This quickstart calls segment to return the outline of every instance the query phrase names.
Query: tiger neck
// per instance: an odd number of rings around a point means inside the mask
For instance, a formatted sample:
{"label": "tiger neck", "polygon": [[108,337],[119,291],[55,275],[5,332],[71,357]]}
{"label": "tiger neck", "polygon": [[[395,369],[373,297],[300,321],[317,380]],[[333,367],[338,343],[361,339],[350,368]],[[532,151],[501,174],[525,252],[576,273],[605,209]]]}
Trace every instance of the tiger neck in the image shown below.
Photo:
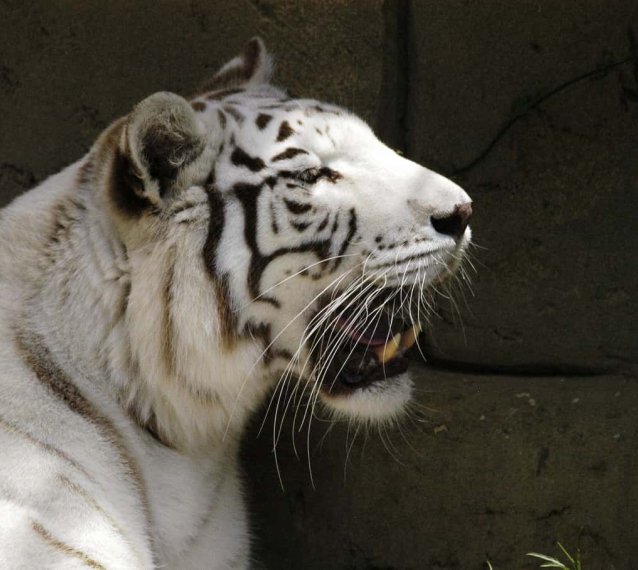
{"label": "tiger neck", "polygon": [[[237,447],[237,442],[251,414],[258,408],[272,384],[263,369],[250,364],[258,361],[261,350],[255,343],[245,341],[231,350],[221,341],[218,302],[202,263],[197,263],[202,251],[197,237],[180,239],[169,236],[152,244],[132,249],[125,247],[99,201],[100,195],[92,191],[61,200],[54,226],[60,228],[56,250],[42,280],[38,313],[55,316],[45,328],[48,343],[68,368],[114,399],[138,425],[166,445],[190,454]],[[184,268],[185,250],[191,250],[190,266]]]}

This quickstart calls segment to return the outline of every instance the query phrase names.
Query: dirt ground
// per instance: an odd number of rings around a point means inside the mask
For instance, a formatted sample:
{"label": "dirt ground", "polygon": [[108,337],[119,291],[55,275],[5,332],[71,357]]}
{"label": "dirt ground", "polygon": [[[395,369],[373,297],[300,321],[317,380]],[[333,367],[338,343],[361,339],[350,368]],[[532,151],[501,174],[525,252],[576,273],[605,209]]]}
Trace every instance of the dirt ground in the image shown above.
{"label": "dirt ground", "polygon": [[267,569],[351,569],[364,570],[450,569],[485,570],[488,559],[496,570],[537,568],[539,564],[523,555],[530,551],[557,554],[556,539],[573,552],[580,548],[585,570],[633,570],[638,536],[638,427],[638,379],[620,376],[559,377],[517,377],[463,374],[440,371],[415,364],[417,397],[413,415],[396,428],[367,434],[346,425],[331,426],[319,417],[313,421],[308,448],[306,428],[293,435],[290,411],[281,433],[276,454],[283,486],[279,482],[272,442],[272,412],[266,420],[261,435],[257,438],[259,420],[247,440],[244,456],[257,543],[256,554]]}

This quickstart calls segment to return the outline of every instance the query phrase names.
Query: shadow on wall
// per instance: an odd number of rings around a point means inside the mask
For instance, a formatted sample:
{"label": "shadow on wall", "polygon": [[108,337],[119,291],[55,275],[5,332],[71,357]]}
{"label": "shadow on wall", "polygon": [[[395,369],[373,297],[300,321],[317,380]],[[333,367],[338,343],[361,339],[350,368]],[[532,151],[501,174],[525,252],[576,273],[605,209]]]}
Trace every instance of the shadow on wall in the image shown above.
{"label": "shadow on wall", "polygon": [[580,540],[587,568],[629,568],[638,535],[636,425],[638,394],[636,388],[638,267],[634,234],[638,197],[638,8],[633,0],[540,2],[376,1],[196,0],[189,2],[51,2],[32,7],[10,0],[0,4],[2,60],[0,64],[0,205],[83,154],[102,128],[150,92],[166,89],[187,94],[252,35],[262,35],[279,60],[275,79],[294,93],[327,99],[352,109],[376,125],[383,138],[415,160],[453,177],[474,197],[475,273],[471,284],[455,294],[456,304],[442,304],[441,317],[426,333],[422,346],[433,362],[456,373],[423,369],[419,383],[419,414],[399,430],[370,436],[338,426],[320,451],[316,449],[325,426],[317,420],[309,439],[317,489],[313,491],[307,471],[305,433],[297,434],[298,462],[289,436],[282,437],[277,452],[287,491],[280,492],[268,434],[247,445],[245,457],[258,524],[259,548],[269,568],[483,568],[488,557],[496,569],[534,567],[519,556],[530,550],[552,551],[556,538],[571,546]]}

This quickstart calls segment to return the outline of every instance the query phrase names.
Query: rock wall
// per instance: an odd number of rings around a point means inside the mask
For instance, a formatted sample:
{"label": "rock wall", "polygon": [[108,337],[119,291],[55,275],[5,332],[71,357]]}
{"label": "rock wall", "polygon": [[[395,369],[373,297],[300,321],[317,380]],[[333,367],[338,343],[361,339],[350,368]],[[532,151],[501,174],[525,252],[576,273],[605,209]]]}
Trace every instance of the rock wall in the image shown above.
{"label": "rock wall", "polygon": [[475,199],[476,272],[468,311],[463,305],[460,311],[466,334],[460,335],[451,311],[428,340],[429,352],[440,359],[530,370],[613,370],[638,361],[637,247],[635,238],[638,178],[638,6],[633,2],[564,1],[560,2],[414,2],[410,19],[411,77],[406,125],[409,155],[452,175]]}
{"label": "rock wall", "polygon": [[381,82],[384,32],[381,0],[303,2],[258,0],[162,0],[130,0],[67,2],[62,0],[40,1],[30,5],[19,0],[0,1],[1,57],[0,62],[0,206],[5,205],[13,196],[83,155],[101,130],[120,115],[128,113],[134,104],[155,91],[166,90],[188,95],[238,51],[251,36],[261,35],[277,58],[276,80],[294,93],[327,99],[353,109],[371,121],[379,115],[379,86]]}
{"label": "rock wall", "polygon": [[[261,35],[278,58],[276,80],[296,94],[317,96],[352,108],[376,126],[383,139],[410,157],[452,177],[470,192],[475,202],[472,284],[456,287],[453,304],[442,303],[439,319],[427,331],[422,345],[433,367],[420,369],[415,416],[397,429],[365,436],[355,427],[337,426],[324,441],[325,422],[315,421],[310,436],[297,434],[294,448],[288,423],[276,454],[286,490],[281,492],[270,443],[271,417],[261,438],[249,437],[244,456],[255,520],[258,553],[267,568],[480,569],[490,560],[495,569],[537,567],[521,555],[530,550],[554,552],[556,539],[582,549],[586,568],[633,569],[638,538],[638,391],[636,382],[638,265],[635,236],[638,199],[638,6],[633,0],[506,1],[428,0],[234,0],[39,1],[0,0],[0,205],[83,154],[103,127],[149,93],[165,89],[187,94],[255,34]],[[307,467],[308,444],[314,487]]]}

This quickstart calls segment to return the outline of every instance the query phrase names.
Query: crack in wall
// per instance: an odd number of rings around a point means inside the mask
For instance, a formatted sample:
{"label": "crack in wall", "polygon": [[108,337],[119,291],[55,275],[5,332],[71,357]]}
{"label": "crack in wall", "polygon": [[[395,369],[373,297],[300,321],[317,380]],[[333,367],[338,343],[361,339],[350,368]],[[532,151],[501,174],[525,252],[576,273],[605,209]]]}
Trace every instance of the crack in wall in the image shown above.
{"label": "crack in wall", "polygon": [[410,68],[409,59],[410,54],[409,43],[409,0],[385,0],[382,7],[384,32],[383,47],[383,74],[380,92],[380,104],[377,130],[381,139],[389,146],[407,155],[409,151],[407,132],[407,119],[409,99]]}
{"label": "crack in wall", "polygon": [[587,79],[594,78],[603,78],[611,71],[623,65],[628,64],[638,65],[638,57],[632,55],[620,60],[618,60],[605,65],[599,66],[594,69],[571,78],[561,83],[544,94],[534,100],[517,112],[504,123],[484,149],[476,157],[466,164],[452,169],[449,175],[456,175],[464,173],[470,170],[486,158],[496,145],[511,128],[521,119],[537,108],[543,103],[568,88]]}

